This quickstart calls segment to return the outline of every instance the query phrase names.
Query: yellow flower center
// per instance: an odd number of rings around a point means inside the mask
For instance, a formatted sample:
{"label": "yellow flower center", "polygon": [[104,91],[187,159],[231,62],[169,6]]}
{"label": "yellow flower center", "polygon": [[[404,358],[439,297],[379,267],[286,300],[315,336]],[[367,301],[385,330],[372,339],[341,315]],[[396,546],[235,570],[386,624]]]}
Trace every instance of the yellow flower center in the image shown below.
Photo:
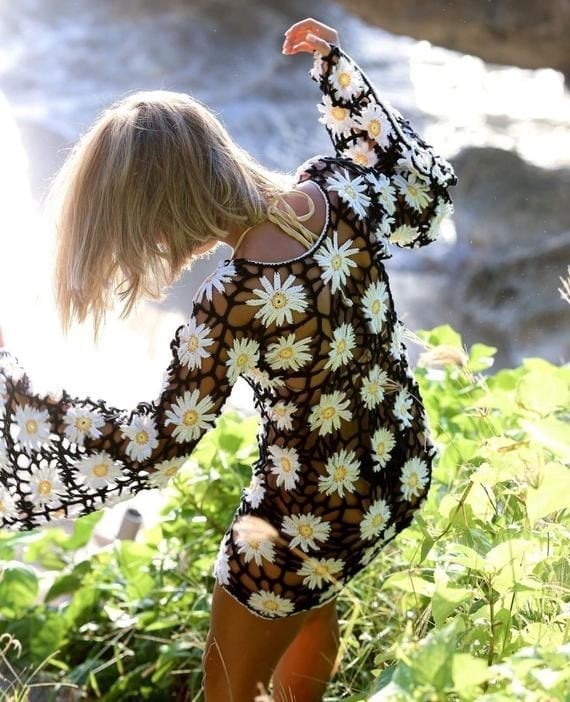
{"label": "yellow flower center", "polygon": [[332,110],[332,114],[334,118],[340,121],[344,120],[346,115],[346,109],[339,106],[335,106]]}
{"label": "yellow flower center", "polygon": [[378,443],[376,448],[376,452],[378,455],[382,455],[384,453],[385,449],[385,443],[381,441],[381,442]]}
{"label": "yellow flower center", "polygon": [[291,472],[292,468],[292,463],[290,459],[286,457],[283,457],[281,463],[283,471],[287,473]]}
{"label": "yellow flower center", "polygon": [[384,521],[383,517],[380,515],[376,515],[372,520],[372,525],[376,528],[382,525]]}
{"label": "yellow flower center", "polygon": [[259,549],[260,544],[259,540],[253,539],[249,539],[249,545],[252,549],[256,550]]}
{"label": "yellow flower center", "polygon": [[416,473],[413,473],[409,476],[408,481],[408,486],[412,488],[416,486],[418,482],[418,477]]}
{"label": "yellow flower center", "polygon": [[2,500],[0,498],[0,512],[2,512],[6,510],[6,503]]}
{"label": "yellow flower center", "polygon": [[79,431],[84,433],[90,430],[92,425],[92,420],[87,417],[80,417],[76,419],[75,426]]}
{"label": "yellow flower center", "polygon": [[356,195],[355,190],[350,185],[346,185],[345,188],[345,192],[349,198],[354,198]]}
{"label": "yellow flower center", "polygon": [[265,609],[269,611],[277,611],[278,609],[278,604],[276,601],[272,600],[267,600],[264,604]]}
{"label": "yellow flower center", "polygon": [[42,495],[46,495],[50,494],[52,490],[52,486],[50,481],[46,480],[42,480],[39,482],[38,489],[40,494]]}
{"label": "yellow flower center", "polygon": [[196,424],[198,420],[199,416],[195,409],[190,409],[185,412],[182,419],[184,426],[192,426]]}
{"label": "yellow flower center", "polygon": [[327,407],[321,410],[321,417],[326,420],[331,419],[336,413],[336,411],[334,407]]}
{"label": "yellow flower center", "polygon": [[178,464],[174,464],[166,469],[163,474],[167,476],[168,477],[170,477],[176,474],[179,468]]}
{"label": "yellow flower center", "polygon": [[335,470],[334,477],[335,481],[339,482],[345,479],[345,478],[347,474],[347,470],[345,466],[341,465]]}
{"label": "yellow flower center", "polygon": [[292,357],[294,353],[293,348],[289,346],[290,347],[285,347],[281,350],[279,354],[280,358],[284,359],[288,359]]}
{"label": "yellow flower center", "polygon": [[38,430],[38,425],[37,421],[30,419],[25,422],[25,426],[26,430],[29,434],[33,434],[37,432]]}
{"label": "yellow flower center", "polygon": [[312,536],[314,532],[313,528],[309,525],[308,524],[304,524],[299,527],[299,532],[304,538],[308,538]]}
{"label": "yellow flower center", "polygon": [[108,474],[109,470],[108,469],[109,467],[107,463],[102,463],[94,465],[92,470],[93,474],[97,477],[104,477]]}
{"label": "yellow flower center", "polygon": [[273,295],[271,299],[271,303],[274,308],[279,309],[283,308],[286,304],[287,300],[286,296],[282,292],[278,292]]}
{"label": "yellow flower center", "polygon": [[277,416],[282,417],[286,416],[287,415],[287,411],[285,407],[281,406],[277,407],[275,407],[273,411]]}
{"label": "yellow flower center", "polygon": [[239,366],[243,366],[247,364],[248,360],[248,355],[244,353],[241,353],[237,358],[237,363]]}
{"label": "yellow flower center", "polygon": [[199,346],[199,341],[198,337],[195,335],[189,338],[187,342],[187,348],[190,352],[194,352]]}
{"label": "yellow flower center", "polygon": [[355,155],[354,160],[358,163],[363,165],[367,165],[368,161],[366,157],[363,153],[359,153]]}
{"label": "yellow flower center", "polygon": [[345,72],[341,72],[339,76],[339,84],[343,87],[347,87],[351,82],[351,77],[350,73]]}
{"label": "yellow flower center", "polygon": [[324,576],[328,575],[328,571],[327,567],[321,564],[319,564],[315,566],[314,571],[316,575],[320,576]]}
{"label": "yellow flower center", "polygon": [[342,258],[340,254],[336,254],[332,257],[331,261],[331,265],[334,270],[338,270],[341,268],[342,264]]}
{"label": "yellow flower center", "polygon": [[372,120],[371,120],[368,126],[368,130],[369,134],[373,137],[377,137],[381,132],[381,124],[379,120],[375,119],[374,119]]}
{"label": "yellow flower center", "polygon": [[337,353],[343,353],[346,349],[346,341],[342,339],[338,342],[337,347]]}
{"label": "yellow flower center", "polygon": [[147,443],[149,439],[149,436],[147,432],[143,430],[140,431],[135,434],[135,440],[139,445],[143,445]]}
{"label": "yellow flower center", "polygon": [[368,384],[368,391],[370,395],[377,395],[378,391],[378,385],[373,382]]}
{"label": "yellow flower center", "polygon": [[371,307],[372,313],[376,315],[379,314],[382,308],[382,304],[380,300],[376,299],[377,300],[374,300]]}
{"label": "yellow flower center", "polygon": [[408,192],[413,196],[417,196],[418,191],[416,186],[410,185],[408,187]]}

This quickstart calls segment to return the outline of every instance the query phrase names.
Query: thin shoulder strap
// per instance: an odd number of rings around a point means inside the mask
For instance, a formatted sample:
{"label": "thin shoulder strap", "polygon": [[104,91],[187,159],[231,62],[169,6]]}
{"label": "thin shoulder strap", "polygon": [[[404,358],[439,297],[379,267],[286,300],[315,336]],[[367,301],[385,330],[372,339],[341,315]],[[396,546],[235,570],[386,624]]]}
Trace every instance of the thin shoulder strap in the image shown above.
{"label": "thin shoulder strap", "polygon": [[[267,218],[282,228],[285,232],[308,248],[317,241],[318,235],[301,224],[313,215],[315,208],[314,202],[310,196],[304,191],[294,191],[307,197],[309,207],[309,211],[303,215],[297,215],[292,207],[284,200],[282,195],[276,195],[268,205],[267,210]],[[252,225],[241,233],[234,247],[234,252],[238,249],[245,235],[256,225]],[[285,207],[285,211],[281,210],[277,205],[280,200]]]}

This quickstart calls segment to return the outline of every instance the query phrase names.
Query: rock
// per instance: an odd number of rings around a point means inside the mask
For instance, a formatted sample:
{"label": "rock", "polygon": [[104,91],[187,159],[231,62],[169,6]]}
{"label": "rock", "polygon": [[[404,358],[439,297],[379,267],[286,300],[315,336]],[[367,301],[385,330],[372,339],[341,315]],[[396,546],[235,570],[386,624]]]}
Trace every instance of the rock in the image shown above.
{"label": "rock", "polygon": [[570,230],[545,238],[537,233],[534,242],[502,253],[479,263],[473,262],[457,282],[458,306],[464,316],[459,327],[470,332],[463,333],[466,343],[480,339],[498,347],[497,366],[516,365],[526,356],[539,356],[558,364],[567,362],[570,358],[570,306],[559,296],[560,278],[567,275],[567,263],[570,259]]}
{"label": "rock", "polygon": [[496,3],[485,0],[427,0],[420,2],[413,0],[340,0],[340,4],[369,23],[394,33],[407,35],[419,39],[426,39],[435,44],[454,50],[476,55],[488,62],[520,66],[524,68],[553,67],[570,77],[570,52],[567,47],[570,34],[570,4],[565,0],[502,0]]}

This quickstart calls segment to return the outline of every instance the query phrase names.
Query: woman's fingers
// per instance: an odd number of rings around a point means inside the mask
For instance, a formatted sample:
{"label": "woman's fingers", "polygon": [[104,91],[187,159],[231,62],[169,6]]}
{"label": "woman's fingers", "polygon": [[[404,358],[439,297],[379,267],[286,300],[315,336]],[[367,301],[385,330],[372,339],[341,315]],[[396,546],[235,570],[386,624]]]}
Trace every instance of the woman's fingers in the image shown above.
{"label": "woman's fingers", "polygon": [[331,50],[328,42],[333,42],[338,44],[338,33],[332,28],[311,18],[307,18],[292,25],[285,33],[285,39],[283,47],[283,53],[296,53],[300,51],[312,51],[316,50],[324,54]]}

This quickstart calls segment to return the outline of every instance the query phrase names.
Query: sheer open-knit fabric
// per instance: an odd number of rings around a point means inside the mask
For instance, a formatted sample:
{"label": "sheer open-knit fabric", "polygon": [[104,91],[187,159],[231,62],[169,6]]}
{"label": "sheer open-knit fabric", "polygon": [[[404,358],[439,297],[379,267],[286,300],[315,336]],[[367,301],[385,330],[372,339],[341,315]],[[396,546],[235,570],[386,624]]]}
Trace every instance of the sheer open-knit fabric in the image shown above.
{"label": "sheer open-knit fabric", "polygon": [[[28,376],[8,350],[0,353],[0,525],[6,529],[28,529],[64,516],[78,517],[149,488],[160,486],[183,464],[206,431],[210,429],[239,376],[251,386],[260,418],[259,455],[219,550],[214,569],[215,581],[253,613],[272,620],[326,604],[398,533],[408,526],[428,494],[436,451],[418,386],[410,371],[403,335],[405,330],[397,314],[383,260],[391,257],[390,244],[413,249],[436,240],[441,221],[453,211],[448,188],[458,182],[452,167],[426,143],[391,105],[379,99],[360,67],[334,43],[326,57],[316,52],[309,74],[322,90],[321,118],[336,152],[307,160],[295,173],[297,184],[309,179],[319,187],[326,204],[326,222],[314,242],[300,255],[283,262],[265,262],[236,257],[223,260],[197,291],[189,321],[177,329],[171,344],[172,356],[159,397],[127,411],[112,407],[103,401],[73,397],[64,391],[57,397],[34,393]],[[246,514],[266,521],[277,536],[232,527]]]}

